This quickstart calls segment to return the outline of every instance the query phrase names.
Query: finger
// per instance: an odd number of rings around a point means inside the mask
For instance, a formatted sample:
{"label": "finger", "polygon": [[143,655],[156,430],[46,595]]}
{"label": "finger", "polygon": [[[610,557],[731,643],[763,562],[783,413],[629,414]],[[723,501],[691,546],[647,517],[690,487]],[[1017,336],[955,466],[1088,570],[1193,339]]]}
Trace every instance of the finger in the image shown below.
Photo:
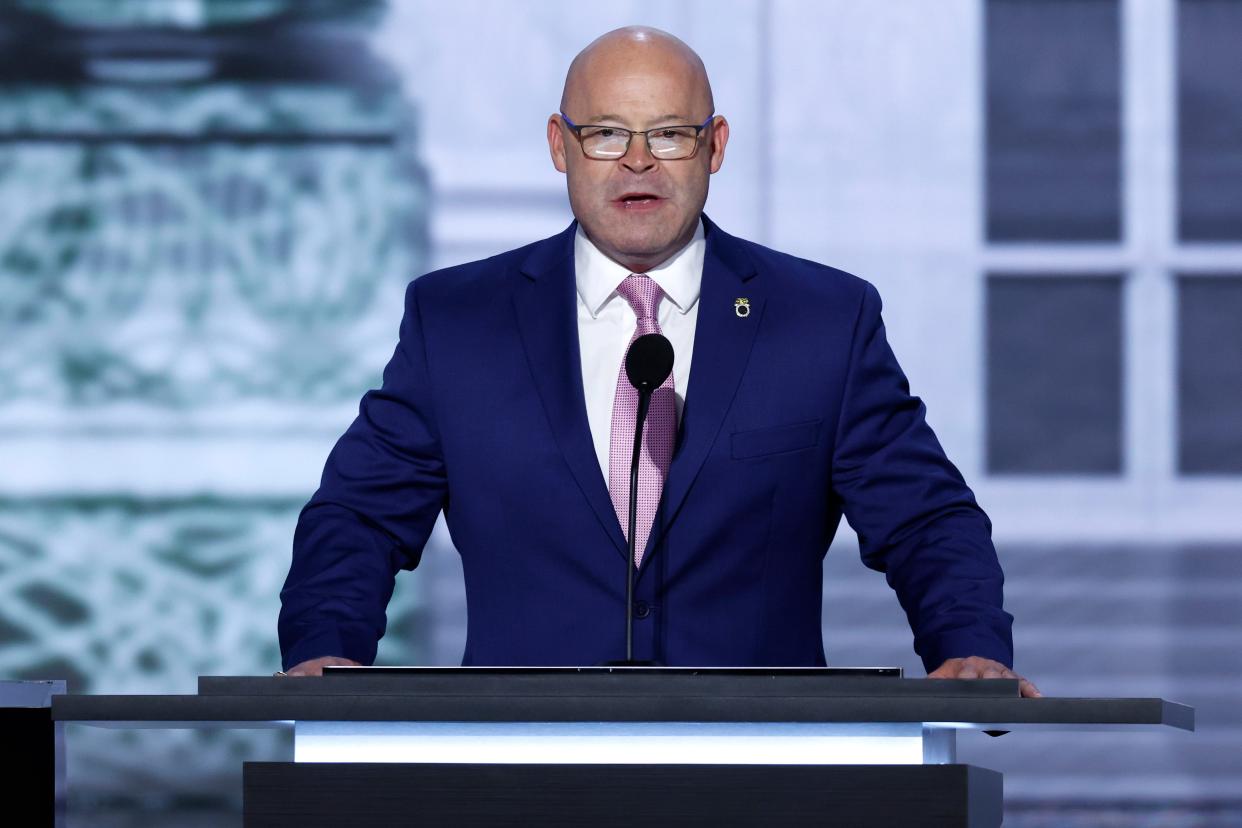
{"label": "finger", "polygon": [[980,659],[973,665],[981,678],[997,678],[1004,677],[1009,671],[1007,667],[1003,664],[989,659]]}
{"label": "finger", "polygon": [[1000,666],[990,666],[983,669],[980,677],[990,679],[1017,678],[1012,672]]}
{"label": "finger", "polygon": [[1020,678],[1020,696],[1026,698],[1041,698],[1043,694],[1032,682],[1024,678]]}
{"label": "finger", "polygon": [[964,660],[960,658],[952,658],[946,660],[935,670],[928,674],[928,678],[955,678]]}
{"label": "finger", "polygon": [[946,679],[958,679],[961,668],[959,665],[946,665],[929,674],[927,678]]}

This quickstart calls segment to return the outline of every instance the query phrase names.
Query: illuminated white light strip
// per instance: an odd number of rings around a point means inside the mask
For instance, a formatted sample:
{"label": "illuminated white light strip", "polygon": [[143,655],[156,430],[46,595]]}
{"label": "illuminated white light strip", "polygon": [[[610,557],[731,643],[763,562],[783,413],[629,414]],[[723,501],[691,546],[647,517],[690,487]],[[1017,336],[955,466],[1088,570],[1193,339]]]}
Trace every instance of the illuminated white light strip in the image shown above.
{"label": "illuminated white light strip", "polygon": [[955,721],[943,721],[939,722],[923,722],[924,728],[939,730],[980,730],[989,729],[989,725],[981,723],[975,723]]}
{"label": "illuminated white light strip", "polygon": [[922,724],[723,723],[665,722],[631,723],[321,722],[298,721],[295,726],[295,761],[299,762],[619,764],[923,764]]}

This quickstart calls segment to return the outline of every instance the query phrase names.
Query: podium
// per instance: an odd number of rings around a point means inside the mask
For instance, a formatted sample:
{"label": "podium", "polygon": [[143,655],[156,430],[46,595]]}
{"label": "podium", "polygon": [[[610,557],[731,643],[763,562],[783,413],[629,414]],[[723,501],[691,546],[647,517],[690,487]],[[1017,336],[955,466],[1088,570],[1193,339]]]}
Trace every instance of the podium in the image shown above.
{"label": "podium", "polygon": [[294,734],[294,761],[243,764],[245,826],[430,825],[700,825],[997,826],[1002,818],[1002,777],[992,770],[956,763],[956,734],[969,729],[998,733],[1031,729],[1194,728],[1194,710],[1183,705],[1151,698],[1019,698],[1016,680],[908,680],[894,670],[647,668],[339,668],[317,678],[202,677],[196,695],[138,696],[58,695],[51,697],[51,720],[115,727],[292,727]]}

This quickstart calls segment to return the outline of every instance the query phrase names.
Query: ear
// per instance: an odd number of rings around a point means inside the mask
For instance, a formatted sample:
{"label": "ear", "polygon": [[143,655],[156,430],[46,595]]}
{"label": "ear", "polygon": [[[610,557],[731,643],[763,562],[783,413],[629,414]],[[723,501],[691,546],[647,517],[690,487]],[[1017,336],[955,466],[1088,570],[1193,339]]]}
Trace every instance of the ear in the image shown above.
{"label": "ear", "polygon": [[714,174],[722,167],[725,151],[729,136],[729,124],[723,116],[718,116],[712,128],[711,139],[711,150],[709,171]]}
{"label": "ear", "polygon": [[547,138],[549,150],[554,167],[563,174],[567,171],[564,135],[559,115],[554,114],[549,117],[547,125]]}

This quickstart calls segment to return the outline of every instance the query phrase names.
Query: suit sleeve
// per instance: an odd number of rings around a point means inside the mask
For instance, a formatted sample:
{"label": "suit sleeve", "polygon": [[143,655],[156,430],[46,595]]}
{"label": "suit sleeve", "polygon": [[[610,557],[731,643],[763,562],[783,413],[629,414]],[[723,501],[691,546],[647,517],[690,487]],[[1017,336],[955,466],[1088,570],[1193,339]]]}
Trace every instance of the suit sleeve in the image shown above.
{"label": "suit sleeve", "polygon": [[398,569],[413,569],[448,497],[446,475],[434,413],[415,282],[409,285],[397,348],[384,370],[381,388],[364,394],[357,417],[333,448],[327,460],[319,488],[300,513],[294,536],[292,564],[280,596],[282,603],[278,625],[283,665],[288,668],[310,658],[336,655],[371,664],[386,626],[386,611]]}
{"label": "suit sleeve", "polygon": [[909,393],[908,382],[886,340],[878,291],[867,283],[857,320],[833,458],[833,485],[849,524],[858,534],[863,564],[884,574],[894,590],[914,632],[914,647],[929,672],[951,657],[982,656],[1013,667],[1012,616],[1003,610],[1003,576],[991,538],[991,523],[954,465],[948,460],[926,420],[923,401]]}

